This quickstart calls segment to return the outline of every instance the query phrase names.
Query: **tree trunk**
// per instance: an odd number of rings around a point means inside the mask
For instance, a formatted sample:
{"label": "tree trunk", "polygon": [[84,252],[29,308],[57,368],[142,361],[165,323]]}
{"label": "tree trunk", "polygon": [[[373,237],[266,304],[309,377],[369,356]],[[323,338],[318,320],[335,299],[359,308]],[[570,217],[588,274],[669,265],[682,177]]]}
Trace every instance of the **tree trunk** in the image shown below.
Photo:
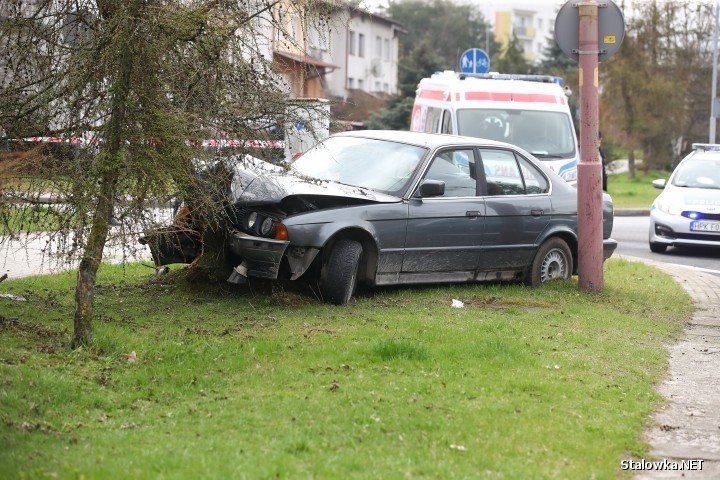
{"label": "tree trunk", "polygon": [[113,201],[117,175],[106,175],[101,181],[101,194],[98,199],[98,203],[94,216],[91,229],[78,270],[75,298],[74,331],[71,348],[75,349],[81,346],[88,345],[92,342],[92,326],[91,317],[94,305],[94,290],[96,282],[96,276],[102,257],[110,226],[109,225],[114,205]]}
{"label": "tree trunk", "polygon": [[634,180],[636,176],[636,169],[634,153],[634,149],[630,147],[628,157],[628,177],[630,180]]}
{"label": "tree trunk", "polygon": [[106,145],[97,156],[97,167],[101,173],[97,193],[97,203],[94,214],[91,229],[78,270],[75,298],[74,333],[71,345],[73,349],[90,344],[92,340],[92,316],[94,305],[94,293],[97,272],[101,262],[110,227],[110,221],[113,211],[118,181],[123,158],[124,142],[123,132],[127,121],[127,105],[131,88],[130,82],[133,65],[133,57],[132,48],[134,24],[139,13],[140,3],[136,1],[128,5],[129,15],[123,28],[117,32],[125,37],[121,40],[121,49],[115,82],[112,89],[111,110],[105,134]]}

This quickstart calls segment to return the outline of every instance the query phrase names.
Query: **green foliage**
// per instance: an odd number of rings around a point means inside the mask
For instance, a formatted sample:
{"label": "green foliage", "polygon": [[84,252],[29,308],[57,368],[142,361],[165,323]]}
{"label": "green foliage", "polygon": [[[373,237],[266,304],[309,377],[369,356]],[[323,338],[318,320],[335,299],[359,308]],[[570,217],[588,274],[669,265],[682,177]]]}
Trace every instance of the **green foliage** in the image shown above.
{"label": "green foliage", "polygon": [[523,49],[515,34],[509,41],[504,47],[501,52],[493,57],[491,63],[493,70],[501,73],[514,74],[532,74],[536,73],[534,65],[527,60]]}
{"label": "green foliage", "polygon": [[[666,375],[667,343],[679,336],[692,307],[682,288],[663,274],[644,265],[613,259],[605,263],[605,289],[601,294],[581,294],[574,281],[556,282],[539,289],[498,285],[453,286],[377,289],[359,294],[349,307],[331,307],[289,286],[260,294],[260,286],[199,289],[176,276],[153,278],[147,266],[101,267],[95,296],[99,318],[94,346],[68,352],[67,312],[73,308],[74,273],[1,282],[0,292],[25,295],[26,303],[0,299],[0,403],[0,477],[5,478],[235,478],[477,478],[616,478],[620,458],[649,456],[641,435],[649,414],[659,401],[654,386]],[[451,298],[465,301],[465,309],[450,308]]]}
{"label": "green foliage", "polygon": [[652,181],[656,179],[668,179],[671,172],[665,171],[649,170],[651,171],[639,170],[635,173],[635,178],[629,178],[628,173],[610,174],[608,178],[608,193],[612,196],[614,208],[648,208],[662,191],[653,187]]}
{"label": "green foliage", "polygon": [[[456,3],[449,0],[399,0],[390,2],[386,13],[404,26],[406,33],[400,37],[400,57],[404,58],[420,44],[425,43],[431,48],[435,56],[440,59],[440,70],[457,70],[460,56],[468,47],[484,47],[491,56],[498,50],[498,44],[494,41],[493,34],[488,35],[492,27],[484,17],[479,6],[471,3]],[[416,84],[422,78],[431,74],[434,70],[425,72],[413,80]]]}
{"label": "green foliage", "polygon": [[409,129],[410,121],[414,99],[413,97],[404,97],[396,96],[389,99],[387,107],[370,115],[365,127],[371,130],[376,129],[386,129],[405,130]]}
{"label": "green foliage", "polygon": [[710,111],[711,64],[714,1],[688,2],[673,0],[664,2],[632,1],[633,16],[627,20],[627,33],[621,48],[608,62],[601,64],[602,84],[601,111],[601,128],[605,136],[613,137],[630,149],[640,149],[649,168],[667,168],[674,162],[672,144],[680,141],[684,143],[686,153],[692,142],[707,141]]}

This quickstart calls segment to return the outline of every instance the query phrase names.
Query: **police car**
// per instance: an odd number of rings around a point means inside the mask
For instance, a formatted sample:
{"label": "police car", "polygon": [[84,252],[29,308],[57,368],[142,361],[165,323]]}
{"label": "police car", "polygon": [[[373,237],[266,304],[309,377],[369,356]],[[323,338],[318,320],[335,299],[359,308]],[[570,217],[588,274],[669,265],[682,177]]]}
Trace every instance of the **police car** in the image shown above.
{"label": "police car", "polygon": [[670,247],[720,247],[720,144],[705,144],[695,143],[693,147],[693,151],[680,162],[668,180],[660,179],[653,181],[653,187],[664,190],[652,204],[650,214],[649,247],[652,252],[663,253]]}

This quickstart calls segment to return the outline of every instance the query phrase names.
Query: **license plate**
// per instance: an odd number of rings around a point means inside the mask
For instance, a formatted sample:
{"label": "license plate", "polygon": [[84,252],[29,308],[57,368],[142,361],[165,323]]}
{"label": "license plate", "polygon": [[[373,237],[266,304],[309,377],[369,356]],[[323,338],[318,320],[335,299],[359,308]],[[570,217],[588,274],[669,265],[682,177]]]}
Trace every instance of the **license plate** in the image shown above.
{"label": "license plate", "polygon": [[720,233],[720,222],[707,222],[697,221],[690,223],[690,230],[695,231],[715,233]]}

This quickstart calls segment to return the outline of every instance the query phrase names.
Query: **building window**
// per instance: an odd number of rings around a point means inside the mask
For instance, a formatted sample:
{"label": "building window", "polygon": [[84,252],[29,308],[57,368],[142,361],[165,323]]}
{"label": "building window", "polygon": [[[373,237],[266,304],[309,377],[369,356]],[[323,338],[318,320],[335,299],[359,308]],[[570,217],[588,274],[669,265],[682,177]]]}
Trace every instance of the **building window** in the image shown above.
{"label": "building window", "polygon": [[349,55],[355,55],[356,51],[355,45],[356,43],[356,32],[351,30],[349,32],[349,42],[348,51]]}
{"label": "building window", "polygon": [[354,89],[355,87],[355,83],[354,78],[350,77],[348,79],[348,89]]}
{"label": "building window", "polygon": [[375,83],[375,91],[378,92],[380,91],[381,87],[381,82],[377,81]]}
{"label": "building window", "polygon": [[364,83],[363,79],[358,79],[358,89],[364,89]]}
{"label": "building window", "polygon": [[380,36],[376,36],[375,43],[375,58],[379,59],[382,58],[382,40]]}
{"label": "building window", "polygon": [[361,33],[359,34],[358,35],[358,56],[360,57],[364,57],[365,55],[365,35]]}
{"label": "building window", "polygon": [[383,43],[384,45],[384,60],[389,61],[390,59],[390,43],[389,39],[385,38]]}
{"label": "building window", "polygon": [[384,83],[383,86],[383,91],[386,93],[390,93],[389,90],[389,85],[388,83]]}

